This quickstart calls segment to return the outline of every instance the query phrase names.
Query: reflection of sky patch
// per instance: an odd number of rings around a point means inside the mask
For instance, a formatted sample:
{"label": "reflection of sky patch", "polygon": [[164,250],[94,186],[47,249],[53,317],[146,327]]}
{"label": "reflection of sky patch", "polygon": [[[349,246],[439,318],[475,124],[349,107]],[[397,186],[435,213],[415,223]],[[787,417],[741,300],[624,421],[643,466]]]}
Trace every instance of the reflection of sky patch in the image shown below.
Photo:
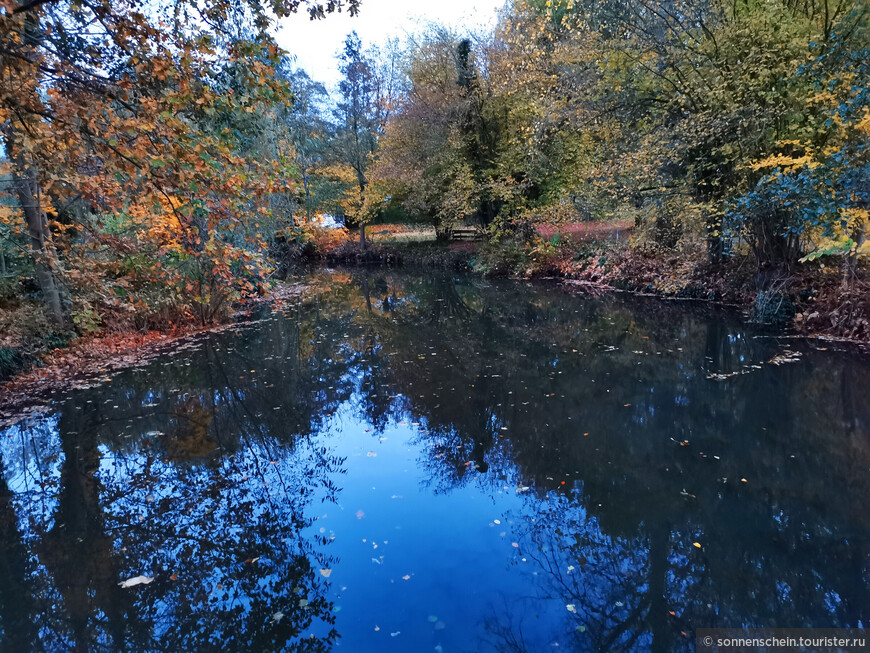
{"label": "reflection of sky patch", "polygon": [[52,412],[12,426],[0,433],[0,456],[3,465],[2,472],[10,489],[22,506],[19,518],[19,528],[26,533],[29,529],[29,518],[43,523],[45,529],[50,528],[52,516],[57,507],[56,487],[64,459],[59,430],[59,414]]}

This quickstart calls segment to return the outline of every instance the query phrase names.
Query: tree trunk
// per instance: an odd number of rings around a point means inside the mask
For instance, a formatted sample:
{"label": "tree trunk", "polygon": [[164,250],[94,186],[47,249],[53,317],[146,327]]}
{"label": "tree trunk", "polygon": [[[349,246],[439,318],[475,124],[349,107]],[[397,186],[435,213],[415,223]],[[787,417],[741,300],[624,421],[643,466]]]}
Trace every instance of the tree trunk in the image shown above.
{"label": "tree trunk", "polygon": [[301,166],[301,175],[305,197],[306,213],[306,219],[310,224],[311,218],[311,199],[309,179],[306,166]]}
{"label": "tree trunk", "polygon": [[858,256],[858,252],[864,243],[865,237],[865,231],[863,223],[859,220],[852,231],[851,237],[855,244],[853,251],[845,256],[843,267],[843,274],[842,285],[844,289],[850,288],[855,277],[857,268]]}
{"label": "tree trunk", "polygon": [[[53,249],[46,215],[41,206],[37,168],[20,148],[16,138],[16,130],[10,119],[3,126],[6,154],[13,167],[13,184],[23,213],[30,237],[30,247],[35,269],[35,275],[51,317],[60,326],[64,325],[65,311],[60,285],[56,277],[56,257]],[[21,52],[22,58],[35,66],[38,56],[35,50],[39,43],[40,32],[38,14],[29,10],[25,18],[24,42],[26,46]],[[36,97],[22,98],[22,107],[37,106],[41,103]]]}
{"label": "tree trunk", "polygon": [[722,262],[724,257],[725,245],[722,234],[723,226],[720,214],[715,216],[708,216],[706,220],[708,261],[712,266],[719,266]]}
{"label": "tree trunk", "polygon": [[[367,248],[364,218],[360,215],[359,223],[360,243],[361,249],[364,250]],[[358,173],[360,192],[360,207],[364,206],[365,180],[361,172],[358,169],[357,173]]]}
{"label": "tree trunk", "polygon": [[56,277],[56,262],[55,253],[53,249],[46,215],[40,204],[38,182],[35,170],[26,167],[22,156],[19,154],[14,157],[15,169],[14,177],[17,196],[28,228],[36,278],[44,300],[52,318],[58,326],[63,326],[65,321],[65,312],[62,297],[61,287]]}

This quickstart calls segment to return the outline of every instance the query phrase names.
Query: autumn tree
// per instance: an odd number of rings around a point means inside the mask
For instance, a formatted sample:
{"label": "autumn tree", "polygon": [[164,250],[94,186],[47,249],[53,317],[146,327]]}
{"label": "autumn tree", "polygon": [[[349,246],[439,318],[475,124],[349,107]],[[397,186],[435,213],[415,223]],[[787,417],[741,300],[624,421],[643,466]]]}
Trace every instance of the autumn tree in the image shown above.
{"label": "autumn tree", "polygon": [[286,139],[299,172],[303,195],[301,202],[307,220],[311,220],[316,200],[313,196],[312,174],[315,167],[323,160],[330,138],[330,128],[324,116],[328,93],[322,84],[311,79],[304,70],[299,69],[291,72],[287,78],[293,93],[292,105],[281,110],[280,118],[286,129]]}
{"label": "autumn tree", "polygon": [[339,126],[336,143],[340,153],[340,161],[352,170],[358,190],[356,201],[348,205],[350,216],[359,222],[360,244],[365,247],[365,223],[359,218],[366,188],[369,163],[377,148],[378,110],[375,81],[371,63],[363,52],[361,41],[355,31],[346,37],[343,49],[339,56],[339,68],[343,76],[339,86],[340,97],[336,110],[336,116]]}
{"label": "autumn tree", "polygon": [[[535,134],[548,125],[557,142],[573,135],[594,182],[593,205],[611,197],[624,206],[637,208],[637,221],[653,225],[653,238],[668,247],[703,239],[711,263],[719,262],[738,236],[750,244],[759,264],[774,267],[793,264],[806,245],[800,231],[789,228],[795,214],[791,206],[771,204],[752,213],[735,211],[735,201],[758,185],[763,175],[755,165],[782,142],[804,133],[815,112],[803,99],[812,92],[811,76],[800,73],[816,48],[828,49],[838,33],[843,35],[843,50],[855,52],[866,39],[866,5],[848,0],[825,4],[699,2],[688,0],[654,4],[639,0],[613,2],[518,2],[500,27],[509,59],[512,51],[543,53],[538,60],[526,56],[515,77],[528,84],[546,108]],[[828,81],[850,79],[848,67],[829,58]]]}
{"label": "autumn tree", "polygon": [[398,39],[390,39],[379,49],[371,48],[364,50],[356,31],[346,37],[343,50],[339,54],[339,68],[343,76],[339,86],[339,96],[335,112],[336,128],[334,166],[328,171],[338,182],[347,184],[351,177],[355,180],[353,191],[345,191],[342,205],[350,219],[359,225],[361,246],[365,247],[365,225],[377,211],[377,192],[367,195],[371,165],[387,123],[405,86],[404,72],[401,63],[403,55],[402,47]]}
{"label": "autumn tree", "polygon": [[[0,123],[4,147],[12,169],[19,213],[12,212],[4,218],[28,232],[37,280],[50,312],[60,325],[69,319],[68,290],[73,298],[73,315],[87,313],[94,304],[107,311],[159,313],[176,304],[184,315],[207,321],[224,311],[235,295],[257,289],[253,283],[264,263],[256,261],[260,238],[255,232],[245,236],[251,247],[239,247],[226,231],[259,223],[242,219],[252,208],[252,198],[267,196],[291,183],[281,160],[246,158],[246,132],[226,125],[217,129],[218,118],[252,116],[288,101],[289,89],[273,72],[282,55],[269,34],[273,22],[306,8],[314,18],[342,8],[342,2],[214,2],[148,6],[122,0],[95,5],[61,1],[21,3],[11,0],[0,5]],[[74,200],[86,209],[73,216],[59,214]],[[242,21],[253,38],[240,36],[232,30]],[[72,226],[75,237],[63,237]],[[355,13],[356,0],[346,4]]]}
{"label": "autumn tree", "polygon": [[408,56],[408,90],[396,105],[395,111],[386,126],[381,152],[374,167],[374,177],[384,194],[401,203],[408,214],[425,216],[442,234],[465,219],[492,218],[494,203],[488,195],[495,144],[494,133],[485,113],[487,92],[484,81],[479,75],[471,40],[459,38],[446,29],[434,28],[414,43]]}
{"label": "autumn tree", "polygon": [[491,38],[468,42],[442,31],[416,43],[409,61],[410,88],[387,126],[373,176],[410,212],[428,216],[439,228],[480,217],[494,235],[522,231],[534,241],[534,226],[546,221],[632,218],[639,238],[715,268],[746,246],[765,274],[758,277],[761,287],[785,276],[819,236],[819,226],[840,225],[841,241],[861,245],[863,231],[864,125],[866,70],[860,64],[866,51],[868,12],[866,3],[849,0],[822,3],[622,0],[604,3],[591,0],[518,0],[505,9]]}

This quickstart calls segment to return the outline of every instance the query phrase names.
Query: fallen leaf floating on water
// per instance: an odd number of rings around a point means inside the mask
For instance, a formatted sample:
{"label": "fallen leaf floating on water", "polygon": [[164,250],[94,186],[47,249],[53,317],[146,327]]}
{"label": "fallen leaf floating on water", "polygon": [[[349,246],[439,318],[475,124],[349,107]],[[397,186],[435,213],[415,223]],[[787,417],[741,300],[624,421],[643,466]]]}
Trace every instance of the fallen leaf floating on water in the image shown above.
{"label": "fallen leaf floating on water", "polygon": [[702,545],[700,543],[696,542],[694,542],[693,545],[696,548],[701,549],[702,547]]}
{"label": "fallen leaf floating on water", "polygon": [[358,519],[362,519],[365,515],[364,511],[360,510],[358,510],[355,514],[356,518]]}
{"label": "fallen leaf floating on water", "polygon": [[329,578],[333,570],[329,569],[320,569],[320,573],[323,577],[328,578]]}
{"label": "fallen leaf floating on water", "polygon": [[567,603],[566,608],[569,612],[576,614],[577,612],[576,605],[574,604],[568,604]]}
{"label": "fallen leaf floating on water", "polygon": [[403,576],[402,575],[402,579],[408,581],[406,580],[410,580],[411,576],[407,574]]}
{"label": "fallen leaf floating on water", "polygon": [[141,575],[123,581],[117,584],[121,587],[124,588],[132,587],[141,584],[150,584],[155,579],[152,577],[148,577]]}
{"label": "fallen leaf floating on water", "polygon": [[377,453],[373,451],[369,451],[366,455],[368,456],[366,457],[376,457],[377,455]]}
{"label": "fallen leaf floating on water", "polygon": [[397,632],[391,632],[391,637],[396,637],[401,634],[400,631],[395,631]]}
{"label": "fallen leaf floating on water", "polygon": [[281,619],[285,616],[283,612],[279,611],[272,615],[272,618],[273,622],[277,623],[281,621]]}

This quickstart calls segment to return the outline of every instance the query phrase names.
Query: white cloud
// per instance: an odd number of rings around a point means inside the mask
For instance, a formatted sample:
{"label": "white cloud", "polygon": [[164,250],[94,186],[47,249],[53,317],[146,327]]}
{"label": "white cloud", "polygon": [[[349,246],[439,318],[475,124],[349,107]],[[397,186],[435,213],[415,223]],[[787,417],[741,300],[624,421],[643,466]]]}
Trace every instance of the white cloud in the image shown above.
{"label": "white cloud", "polygon": [[302,12],[282,22],[277,37],[278,44],[297,57],[296,65],[306,70],[311,77],[326,84],[332,90],[340,78],[335,57],[350,30],[356,30],[365,46],[381,44],[392,36],[402,37],[416,32],[430,22],[448,25],[458,30],[469,31],[495,24],[497,10],[504,5],[505,0],[439,0],[435,1],[363,0],[359,15],[351,18],[347,13],[327,15],[324,20],[312,21]]}

